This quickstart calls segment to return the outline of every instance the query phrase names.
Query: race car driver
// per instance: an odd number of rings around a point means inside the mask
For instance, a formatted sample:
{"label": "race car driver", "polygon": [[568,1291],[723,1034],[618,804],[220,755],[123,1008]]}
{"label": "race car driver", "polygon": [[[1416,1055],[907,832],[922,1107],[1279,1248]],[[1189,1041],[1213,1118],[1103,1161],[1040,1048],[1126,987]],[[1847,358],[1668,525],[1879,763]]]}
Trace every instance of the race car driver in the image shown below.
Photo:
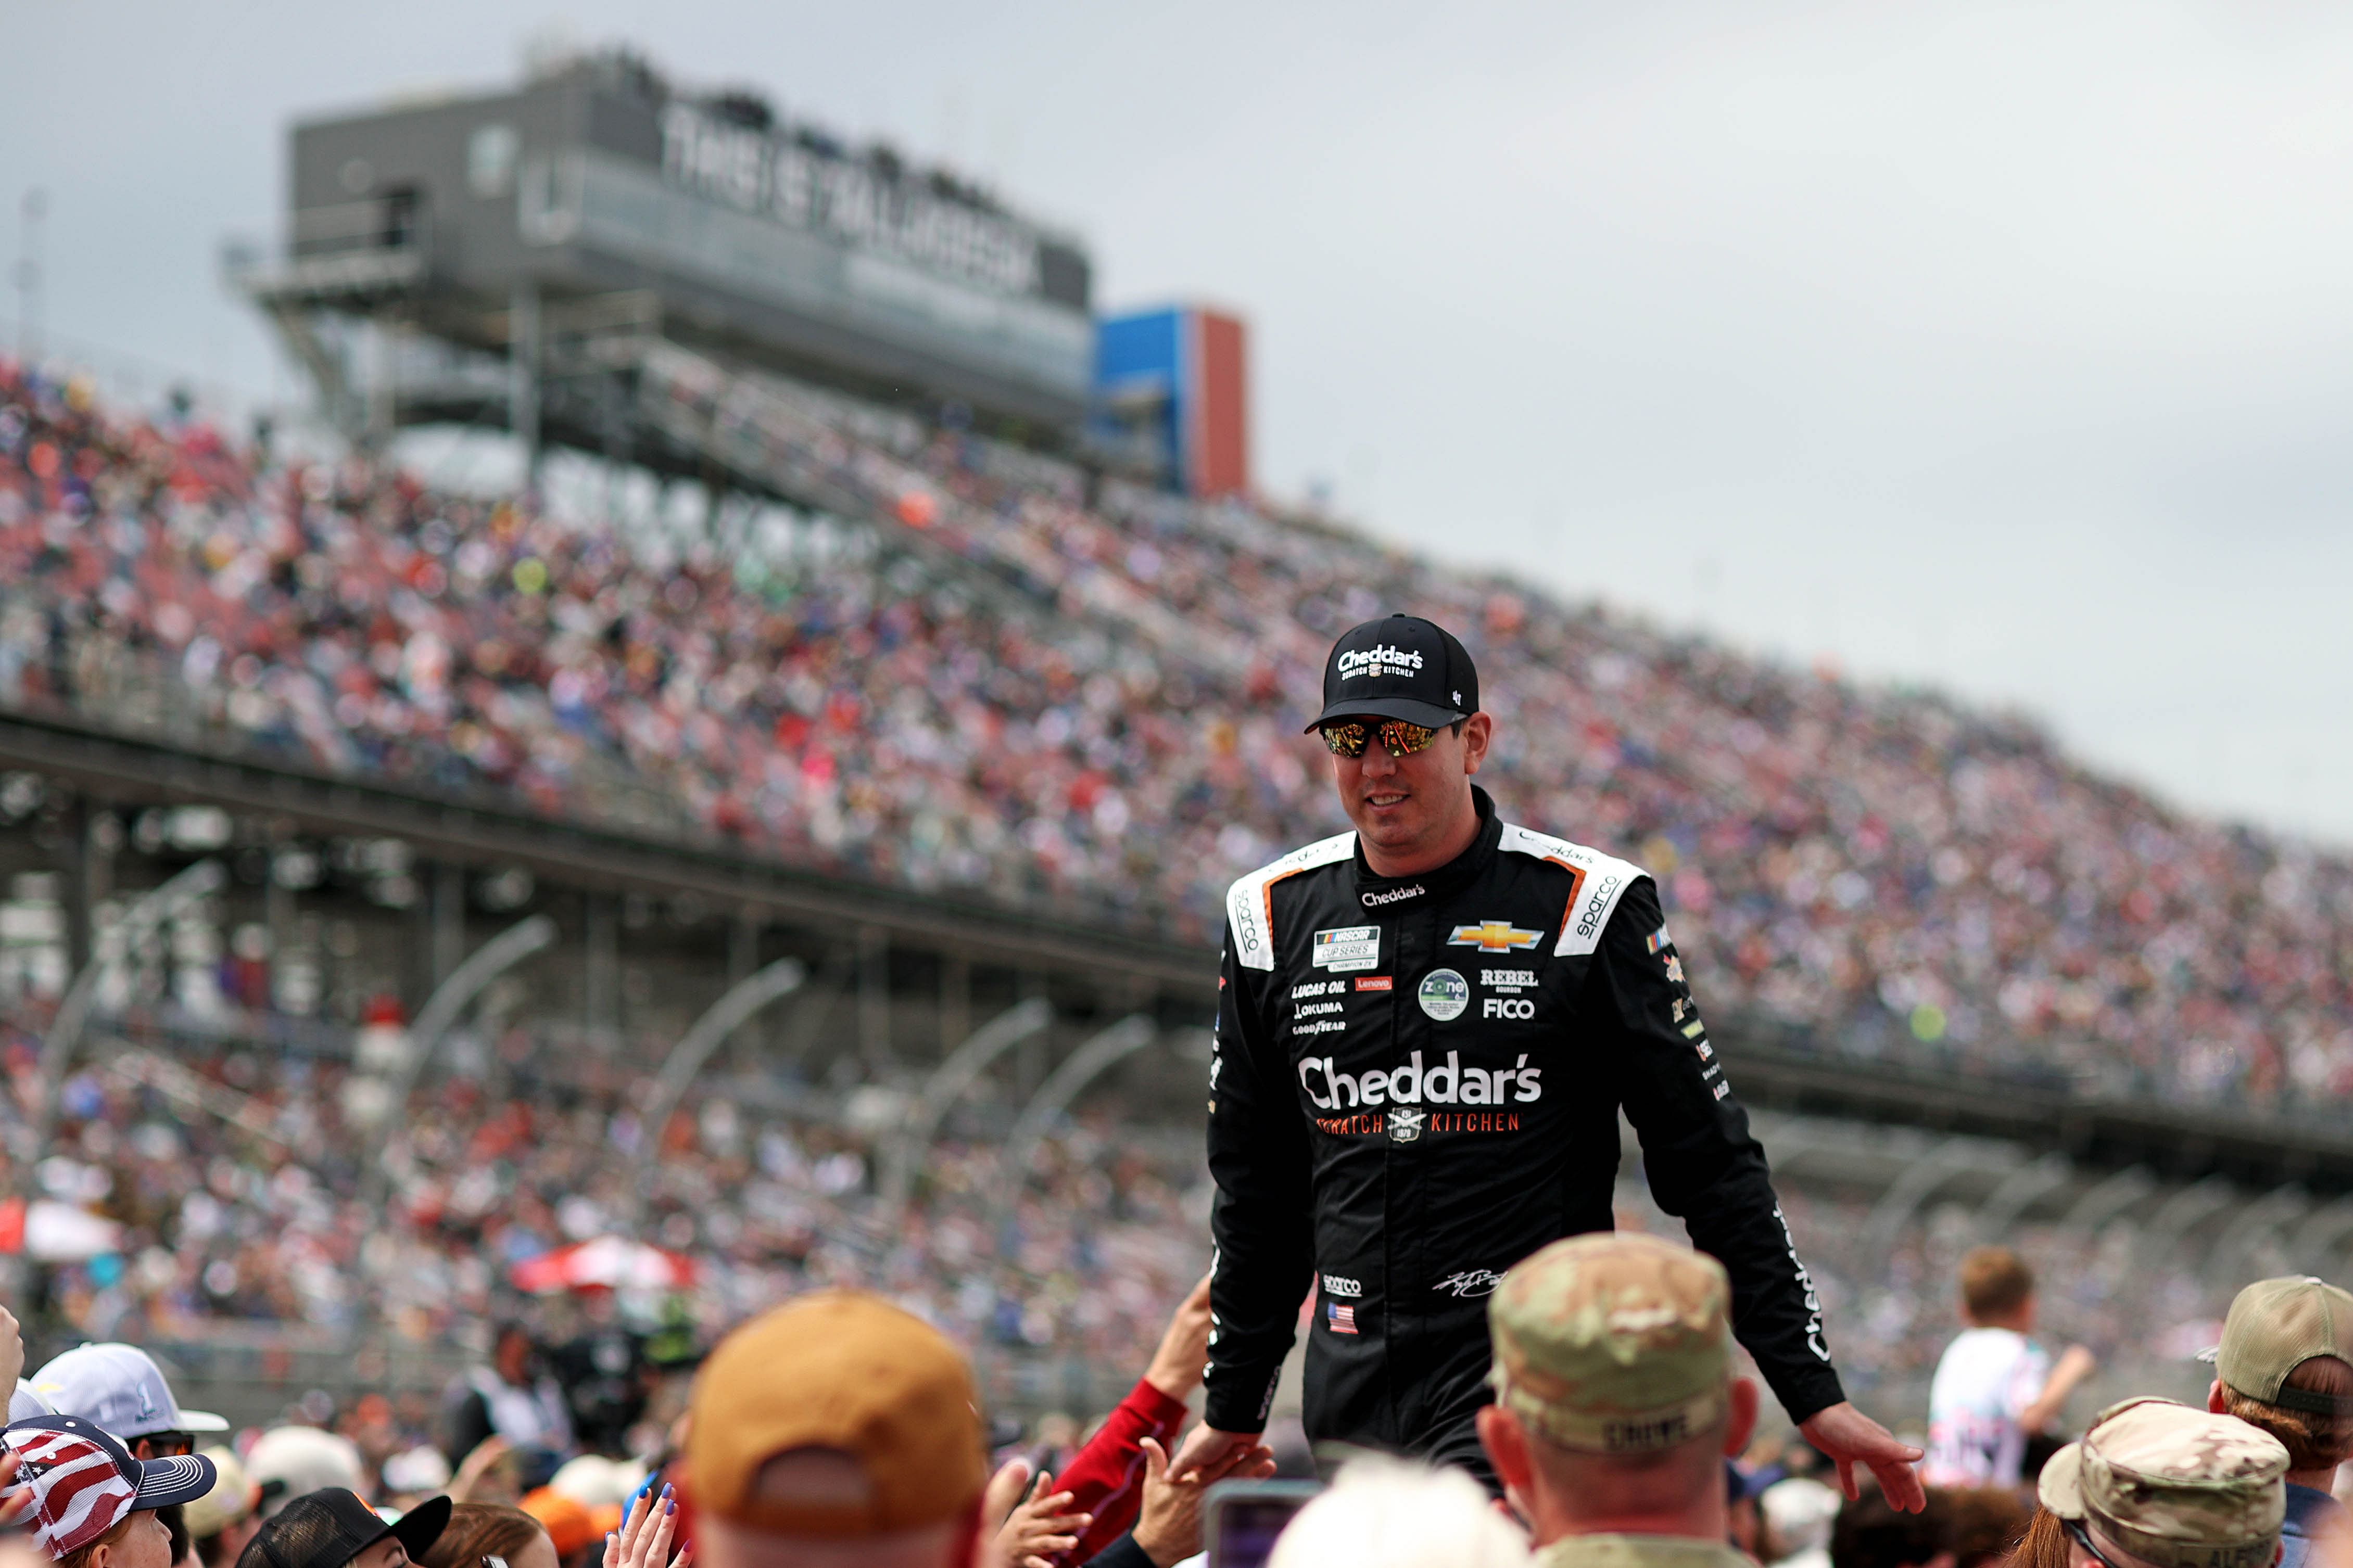
{"label": "race car driver", "polygon": [[1621,1107],[1640,1137],[1653,1195],[1730,1274],[1736,1332],[1807,1439],[1834,1460],[1849,1497],[1861,1462],[1899,1507],[1923,1507],[1919,1454],[1846,1402],[1824,1338],[1816,1291],[1791,1243],[1758,1145],[1724,1075],[1651,878],[1622,859],[1506,823],[1472,781],[1494,737],[1470,657],[1457,639],[1428,620],[1396,615],[1352,627],[1330,652],[1317,720],[1353,831],[1298,849],[1234,883],[1228,897],[1208,1147],[1214,1182],[1213,1326],[1204,1417],[1171,1467],[1180,1474],[1258,1439],[1310,1287],[1304,1416],[1308,1435],[1461,1463],[1493,1482],[1473,1424],[1490,1395],[1486,1297],[1512,1265],[1556,1237],[1611,1227]]}

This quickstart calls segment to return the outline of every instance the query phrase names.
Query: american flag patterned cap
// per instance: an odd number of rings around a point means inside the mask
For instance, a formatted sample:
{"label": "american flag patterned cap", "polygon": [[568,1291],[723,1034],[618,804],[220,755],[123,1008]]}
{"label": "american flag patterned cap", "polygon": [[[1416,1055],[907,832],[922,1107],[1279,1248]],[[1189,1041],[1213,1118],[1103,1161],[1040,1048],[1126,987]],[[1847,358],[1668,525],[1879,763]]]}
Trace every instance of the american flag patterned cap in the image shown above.
{"label": "american flag patterned cap", "polygon": [[0,1441],[19,1456],[18,1483],[32,1488],[33,1508],[25,1524],[51,1559],[61,1558],[104,1535],[131,1512],[192,1501],[209,1491],[216,1476],[212,1461],[198,1455],[144,1460],[134,1459],[118,1438],[79,1416],[40,1416],[10,1423],[0,1433]]}

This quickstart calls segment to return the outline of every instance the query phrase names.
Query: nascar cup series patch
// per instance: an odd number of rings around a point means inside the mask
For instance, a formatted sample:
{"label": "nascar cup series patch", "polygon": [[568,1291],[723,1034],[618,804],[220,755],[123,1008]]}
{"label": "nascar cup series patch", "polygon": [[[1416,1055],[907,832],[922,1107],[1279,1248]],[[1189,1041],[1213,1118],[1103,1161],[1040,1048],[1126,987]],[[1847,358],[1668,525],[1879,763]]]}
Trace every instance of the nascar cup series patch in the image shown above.
{"label": "nascar cup series patch", "polygon": [[1319,930],[1314,933],[1312,959],[1313,966],[1338,973],[1370,970],[1378,966],[1380,928],[1377,925]]}
{"label": "nascar cup series patch", "polygon": [[1459,973],[1451,969],[1440,969],[1430,973],[1421,981],[1418,990],[1418,1001],[1422,1011],[1434,1021],[1449,1021],[1460,1016],[1470,1005],[1471,989],[1468,981]]}

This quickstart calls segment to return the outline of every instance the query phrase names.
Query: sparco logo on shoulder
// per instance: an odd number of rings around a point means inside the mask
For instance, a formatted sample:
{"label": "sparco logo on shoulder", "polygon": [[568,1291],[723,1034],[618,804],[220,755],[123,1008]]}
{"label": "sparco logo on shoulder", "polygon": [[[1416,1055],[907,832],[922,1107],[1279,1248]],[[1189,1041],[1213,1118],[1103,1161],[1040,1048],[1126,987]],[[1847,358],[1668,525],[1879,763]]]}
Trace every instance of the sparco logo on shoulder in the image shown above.
{"label": "sparco logo on shoulder", "polygon": [[1579,937],[1590,937],[1597,931],[1609,895],[1620,884],[1622,879],[1619,875],[1613,874],[1602,879],[1595,889],[1577,924],[1577,932]]}
{"label": "sparco logo on shoulder", "polygon": [[1368,908],[1386,906],[1424,896],[1426,890],[1423,886],[1417,884],[1409,887],[1383,891],[1360,893],[1360,903]]}
{"label": "sparco logo on shoulder", "polygon": [[1255,954],[1261,944],[1255,908],[1250,901],[1243,901],[1237,911],[1238,919],[1235,925],[1235,932],[1238,945],[1244,955]]}

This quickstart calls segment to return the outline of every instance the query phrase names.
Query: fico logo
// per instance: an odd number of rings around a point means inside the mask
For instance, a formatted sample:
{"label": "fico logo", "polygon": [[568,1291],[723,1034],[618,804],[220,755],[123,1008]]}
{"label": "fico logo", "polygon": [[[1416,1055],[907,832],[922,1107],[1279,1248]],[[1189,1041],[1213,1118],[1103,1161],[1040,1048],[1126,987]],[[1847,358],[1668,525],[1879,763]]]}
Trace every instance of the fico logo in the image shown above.
{"label": "fico logo", "polygon": [[1526,998],[1490,996],[1482,999],[1482,1017],[1527,1020],[1535,1017],[1534,1001]]}

